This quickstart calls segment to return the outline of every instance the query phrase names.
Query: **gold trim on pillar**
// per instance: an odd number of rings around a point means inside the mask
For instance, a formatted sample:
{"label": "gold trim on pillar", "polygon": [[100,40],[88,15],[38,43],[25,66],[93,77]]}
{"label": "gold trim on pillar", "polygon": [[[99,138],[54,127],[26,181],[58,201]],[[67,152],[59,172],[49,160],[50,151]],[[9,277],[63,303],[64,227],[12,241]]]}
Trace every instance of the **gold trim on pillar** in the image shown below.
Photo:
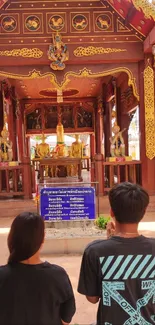
{"label": "gold trim on pillar", "polygon": [[155,94],[154,85],[154,72],[148,60],[147,66],[144,71],[144,91],[145,111],[145,125],[146,151],[146,155],[149,159],[153,159],[155,156],[155,113],[154,108],[155,102],[154,98]]}

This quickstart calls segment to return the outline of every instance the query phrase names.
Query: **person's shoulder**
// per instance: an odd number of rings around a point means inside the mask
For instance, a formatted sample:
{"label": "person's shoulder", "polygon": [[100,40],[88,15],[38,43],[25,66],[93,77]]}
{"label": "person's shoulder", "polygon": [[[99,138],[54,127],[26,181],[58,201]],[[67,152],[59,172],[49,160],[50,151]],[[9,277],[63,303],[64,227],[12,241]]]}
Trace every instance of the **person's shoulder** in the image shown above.
{"label": "person's shoulder", "polygon": [[62,276],[67,274],[64,268],[58,265],[49,263],[50,262],[45,262],[45,268],[46,270],[54,275],[55,275],[59,276],[58,275]]}
{"label": "person's shoulder", "polygon": [[89,244],[88,245],[85,250],[86,255],[88,253],[94,253],[92,252],[97,253],[101,248],[103,251],[104,247],[106,250],[106,248],[111,246],[113,244],[111,239],[103,239],[99,240],[96,240],[92,242]]}
{"label": "person's shoulder", "polygon": [[10,270],[10,265],[8,264],[4,264],[6,265],[1,265],[0,268],[0,272],[3,273],[4,273]]}
{"label": "person's shoulder", "polygon": [[4,278],[9,275],[11,271],[10,266],[11,265],[8,264],[0,266],[0,279]]}
{"label": "person's shoulder", "polygon": [[149,242],[150,244],[155,245],[155,238],[149,237],[144,237],[145,241]]}

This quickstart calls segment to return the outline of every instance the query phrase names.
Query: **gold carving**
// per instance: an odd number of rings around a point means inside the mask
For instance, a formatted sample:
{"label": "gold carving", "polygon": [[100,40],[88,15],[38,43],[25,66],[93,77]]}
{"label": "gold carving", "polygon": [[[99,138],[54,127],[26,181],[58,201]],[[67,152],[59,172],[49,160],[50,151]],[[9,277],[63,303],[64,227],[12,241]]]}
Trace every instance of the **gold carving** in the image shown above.
{"label": "gold carving", "polygon": [[140,11],[142,10],[146,18],[150,18],[149,19],[153,18],[155,21],[155,6],[152,4],[147,0],[132,0],[133,3],[136,9]]}
{"label": "gold carving", "polygon": [[154,87],[154,71],[148,61],[148,64],[144,71],[144,88],[145,108],[145,125],[146,145],[146,155],[149,159],[153,159],[155,156],[155,115],[154,108],[155,102],[154,98],[155,94]]}
{"label": "gold carving", "polygon": [[38,59],[42,57],[43,55],[43,53],[40,49],[36,48],[28,49],[30,48],[21,48],[23,49],[18,49],[8,50],[0,51],[0,56],[6,56],[11,57],[9,56],[16,57],[32,58],[36,58]]}
{"label": "gold carving", "polygon": [[78,47],[75,51],[74,49],[74,54],[76,57],[91,56],[99,54],[107,54],[120,52],[124,52],[128,51],[125,49],[109,48],[97,47],[89,46],[87,47]]}
{"label": "gold carving", "polygon": [[55,34],[53,34],[53,45],[52,43],[49,47],[48,54],[48,60],[49,58],[52,62],[53,61],[50,65],[51,68],[56,71],[56,70],[60,70],[60,71],[65,69],[65,63],[63,63],[69,59],[69,54],[67,46],[62,42],[62,37],[58,32]]}
{"label": "gold carving", "polygon": [[111,145],[110,144],[110,149],[111,157],[124,157],[125,155],[125,145],[124,140],[122,134],[126,129],[124,129],[121,131],[120,132],[120,128],[117,124],[117,122],[115,122],[113,127],[112,130],[113,134],[115,135],[109,138]]}
{"label": "gold carving", "polygon": [[120,73],[122,72],[127,73],[128,77],[128,86],[132,86],[134,95],[137,99],[139,102],[139,96],[136,81],[133,74],[131,70],[126,67],[120,67],[102,71],[98,72],[93,72],[85,67],[81,70],[78,71],[80,72],[68,71],[64,76],[63,80],[60,84],[56,78],[56,74],[51,72],[47,72],[43,74],[42,75],[40,71],[35,70],[35,69],[31,71],[26,75],[18,74],[14,74],[4,71],[0,71],[0,76],[7,78],[11,78],[21,80],[33,79],[38,78],[44,79],[45,77],[49,77],[50,81],[53,85],[56,88],[60,90],[64,90],[66,86],[70,81],[70,77],[80,78],[84,77],[93,78],[91,79],[117,74],[115,73]]}

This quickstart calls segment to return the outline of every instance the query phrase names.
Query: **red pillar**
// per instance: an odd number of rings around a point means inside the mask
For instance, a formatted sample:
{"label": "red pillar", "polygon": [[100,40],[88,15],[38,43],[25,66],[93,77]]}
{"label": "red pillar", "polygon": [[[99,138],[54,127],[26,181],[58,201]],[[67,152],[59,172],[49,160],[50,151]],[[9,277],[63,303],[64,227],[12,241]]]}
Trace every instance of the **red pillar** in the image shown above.
{"label": "red pillar", "polygon": [[90,154],[91,162],[93,158],[94,158],[96,150],[95,147],[95,137],[94,133],[90,135]]}
{"label": "red pillar", "polygon": [[109,102],[107,102],[105,108],[104,125],[105,142],[104,144],[105,146],[105,158],[108,157],[110,157],[110,143],[109,139],[111,136],[111,103]]}
{"label": "red pillar", "polygon": [[29,157],[30,159],[30,137],[26,137],[26,157]]}
{"label": "red pillar", "polygon": [[95,156],[96,149],[95,148],[95,136],[96,135],[92,134],[90,136],[90,150],[91,166],[91,181],[94,182],[95,178],[95,168],[93,159]]}
{"label": "red pillar", "polygon": [[103,104],[102,103],[98,103],[98,108],[97,106],[96,111],[95,118],[96,116],[95,122],[96,120],[95,130],[96,146],[96,152],[97,154],[101,154],[102,153],[102,149],[103,133],[103,118],[102,114],[103,112],[101,107],[99,106]]}
{"label": "red pillar", "polygon": [[23,162],[22,160],[24,168],[23,177],[24,191],[24,195],[25,199],[31,199],[32,197],[32,186],[33,188],[32,180],[31,167],[30,162],[30,158],[28,157],[23,157]]}
{"label": "red pillar", "polygon": [[103,159],[103,155],[101,154],[96,154],[95,157],[95,181],[99,182],[98,183],[97,190],[97,194],[100,195],[104,195],[104,172]]}
{"label": "red pillar", "polygon": [[16,108],[16,127],[17,143],[18,160],[19,161],[21,162],[24,154],[24,150],[23,149],[24,145],[24,141],[23,136],[24,138],[23,122],[22,117],[20,104],[17,99]]}
{"label": "red pillar", "polygon": [[7,106],[6,112],[7,111],[8,130],[9,132],[9,138],[12,143],[13,155],[13,160],[17,160],[17,150],[16,133],[16,126],[14,112],[14,108],[11,100],[10,104],[7,100],[6,104]]}
{"label": "red pillar", "polygon": [[140,111],[139,109],[140,115],[140,155],[142,163],[142,184],[143,186],[149,193],[151,195],[155,194],[155,158],[151,160],[147,158],[146,153],[145,131],[145,112],[144,93],[144,81],[143,74],[145,67],[144,62],[140,62],[139,67],[139,78],[140,98]]}

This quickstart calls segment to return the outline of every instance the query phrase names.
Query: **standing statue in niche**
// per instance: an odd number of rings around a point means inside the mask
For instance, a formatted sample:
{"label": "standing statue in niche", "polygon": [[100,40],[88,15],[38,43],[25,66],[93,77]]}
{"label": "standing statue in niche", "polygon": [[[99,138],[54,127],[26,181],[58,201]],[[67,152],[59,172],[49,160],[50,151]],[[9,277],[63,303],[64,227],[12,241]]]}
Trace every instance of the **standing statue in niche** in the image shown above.
{"label": "standing statue in niche", "polygon": [[69,53],[66,45],[62,42],[62,38],[60,34],[57,31],[57,33],[53,35],[53,44],[49,46],[48,57],[49,59],[53,61],[50,65],[50,67],[54,70],[64,70],[65,68],[65,64],[63,63],[69,59]]}
{"label": "standing statue in niche", "polygon": [[7,161],[11,162],[13,160],[13,156],[12,143],[9,139],[9,132],[8,132],[6,124],[7,118],[8,117],[4,116],[4,125],[3,129],[1,133],[0,142],[0,161],[7,162]]}
{"label": "standing statue in niche", "polygon": [[115,123],[112,129],[112,131],[114,134],[114,136],[109,139],[111,143],[110,149],[111,157],[122,157],[120,156],[124,157],[125,155],[125,147],[124,140],[122,134],[126,129],[124,129],[121,131],[120,132],[120,127]]}

